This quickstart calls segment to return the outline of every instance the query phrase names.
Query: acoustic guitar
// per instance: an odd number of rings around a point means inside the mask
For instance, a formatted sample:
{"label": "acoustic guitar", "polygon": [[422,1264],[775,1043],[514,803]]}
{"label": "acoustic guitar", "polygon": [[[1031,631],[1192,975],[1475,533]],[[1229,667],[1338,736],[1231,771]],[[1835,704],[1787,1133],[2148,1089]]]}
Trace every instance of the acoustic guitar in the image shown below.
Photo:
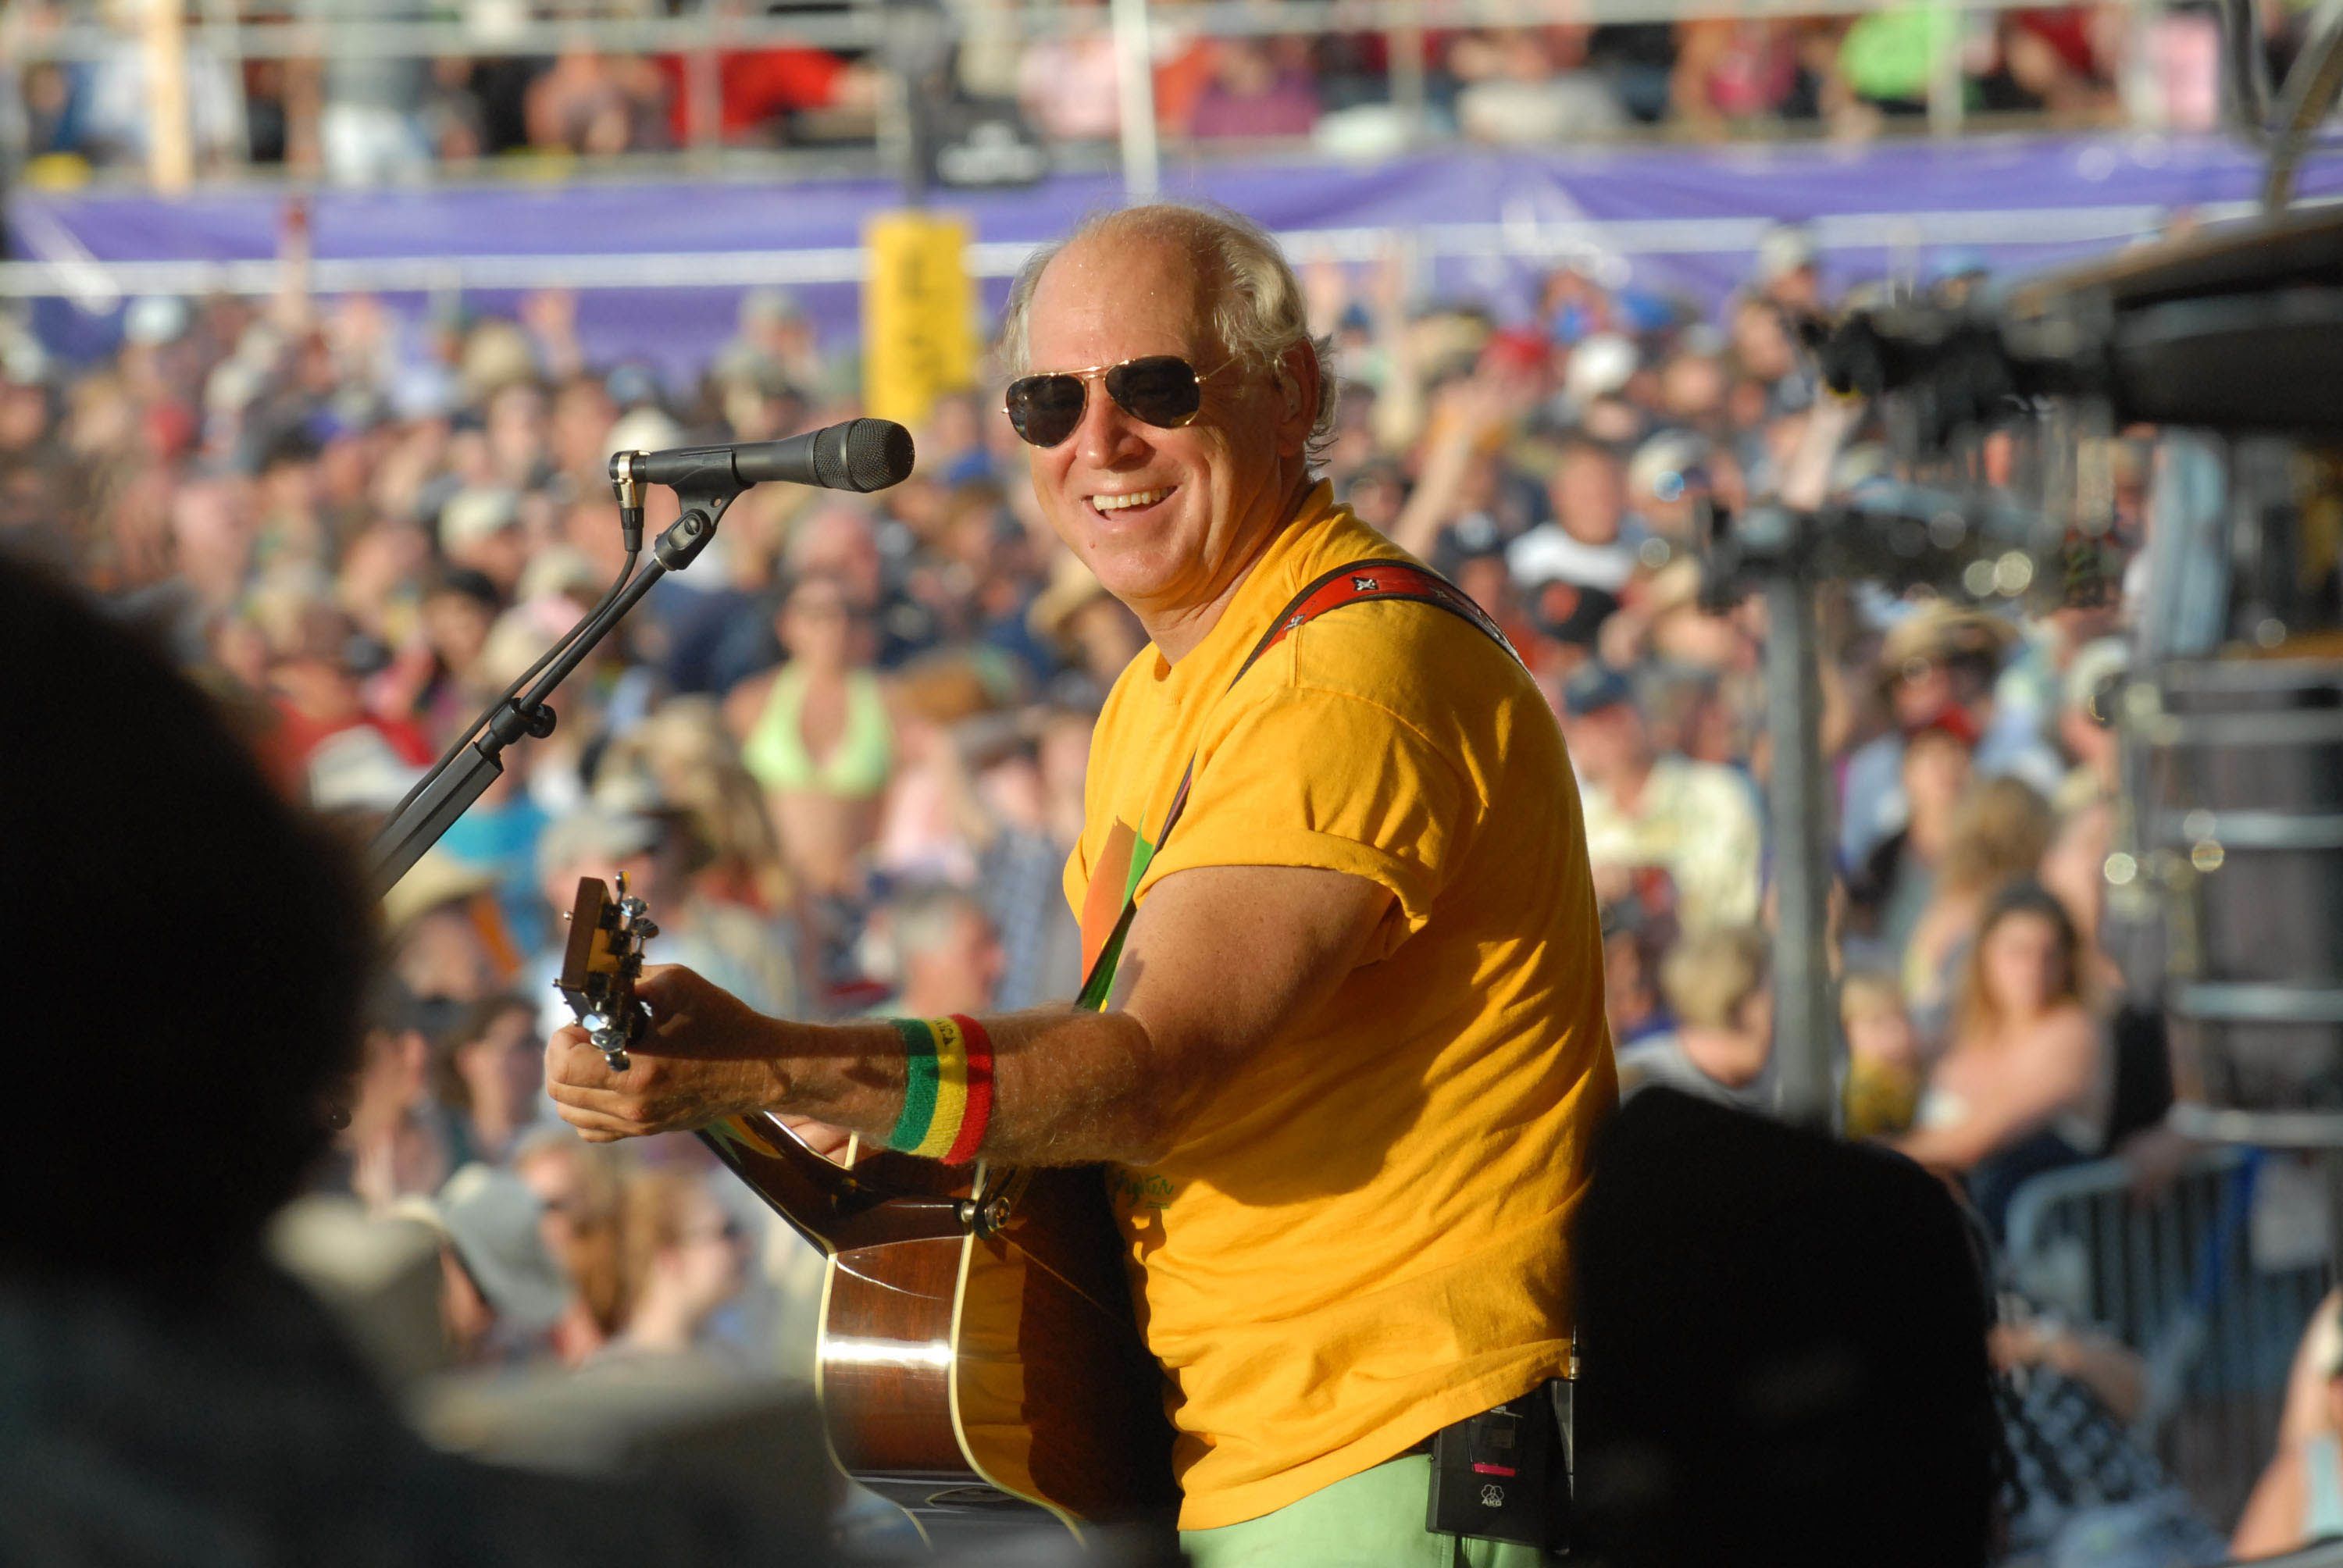
{"label": "acoustic guitar", "polygon": [[[1120,1242],[1097,1169],[959,1168],[856,1143],[841,1164],[812,1151],[770,1113],[721,1120],[699,1132],[710,1150],[826,1259],[815,1375],[830,1453],[846,1475],[903,1508],[930,1539],[1054,1519],[1080,1537],[1090,1525],[1169,1521],[1177,1505],[1161,1372],[1136,1332]],[[579,882],[558,986],[596,1046],[620,1070],[649,1020],[633,989],[653,926],[642,900],[589,877]]]}

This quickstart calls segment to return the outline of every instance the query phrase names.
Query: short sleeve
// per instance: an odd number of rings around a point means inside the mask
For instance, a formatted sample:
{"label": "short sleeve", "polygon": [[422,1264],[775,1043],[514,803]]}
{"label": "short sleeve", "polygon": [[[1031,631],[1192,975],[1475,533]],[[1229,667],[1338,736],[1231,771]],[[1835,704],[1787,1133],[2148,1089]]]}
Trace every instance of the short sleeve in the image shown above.
{"label": "short sleeve", "polygon": [[1284,686],[1252,697],[1201,749],[1188,807],[1150,866],[1141,890],[1178,870],[1213,866],[1288,866],[1340,871],[1374,881],[1394,895],[1397,914],[1371,959],[1383,957],[1426,922],[1480,813],[1463,772],[1402,717],[1365,698],[1305,686]]}

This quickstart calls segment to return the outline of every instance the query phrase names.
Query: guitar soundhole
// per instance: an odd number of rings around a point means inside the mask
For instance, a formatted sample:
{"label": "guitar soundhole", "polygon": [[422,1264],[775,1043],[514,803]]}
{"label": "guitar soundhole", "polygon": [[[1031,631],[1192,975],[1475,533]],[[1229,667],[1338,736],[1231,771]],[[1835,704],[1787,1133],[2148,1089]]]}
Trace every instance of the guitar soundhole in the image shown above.
{"label": "guitar soundhole", "polygon": [[970,1485],[946,1489],[930,1494],[927,1499],[928,1506],[957,1508],[1020,1508],[1027,1506],[1018,1499],[993,1487],[985,1485]]}

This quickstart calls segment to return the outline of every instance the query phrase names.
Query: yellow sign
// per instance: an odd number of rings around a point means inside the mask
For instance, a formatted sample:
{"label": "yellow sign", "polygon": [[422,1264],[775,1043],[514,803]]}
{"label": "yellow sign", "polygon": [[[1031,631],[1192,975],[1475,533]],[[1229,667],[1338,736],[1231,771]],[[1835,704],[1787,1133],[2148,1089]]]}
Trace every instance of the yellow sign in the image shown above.
{"label": "yellow sign", "polygon": [[976,370],[973,286],[965,263],[970,235],[964,220],[909,210],[873,217],[864,232],[870,259],[864,313],[864,394],[869,414],[915,427],[923,422],[939,395],[972,386]]}

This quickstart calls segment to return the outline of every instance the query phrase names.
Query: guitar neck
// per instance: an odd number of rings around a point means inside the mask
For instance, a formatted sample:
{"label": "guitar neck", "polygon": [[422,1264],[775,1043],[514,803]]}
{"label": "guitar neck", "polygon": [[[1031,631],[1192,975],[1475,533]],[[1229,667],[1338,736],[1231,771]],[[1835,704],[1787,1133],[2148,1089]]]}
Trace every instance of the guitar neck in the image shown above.
{"label": "guitar neck", "polygon": [[970,1200],[963,1191],[966,1178],[939,1165],[895,1154],[874,1154],[850,1170],[812,1151],[767,1112],[724,1119],[699,1131],[698,1135],[731,1171],[799,1233],[826,1254],[902,1241],[961,1238],[970,1234]]}

